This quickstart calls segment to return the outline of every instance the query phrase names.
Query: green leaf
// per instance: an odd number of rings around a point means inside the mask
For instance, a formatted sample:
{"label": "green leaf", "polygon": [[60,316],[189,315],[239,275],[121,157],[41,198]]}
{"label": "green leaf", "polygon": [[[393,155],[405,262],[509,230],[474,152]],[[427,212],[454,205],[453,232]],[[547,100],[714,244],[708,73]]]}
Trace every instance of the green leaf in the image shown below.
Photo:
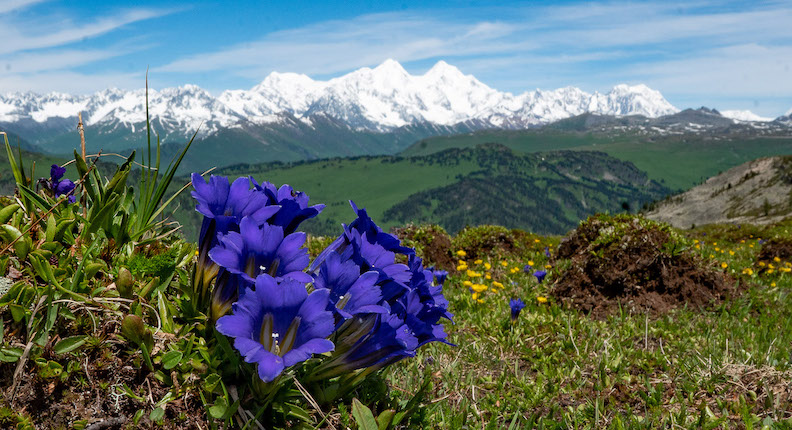
{"label": "green leaf", "polygon": [[226,413],[228,409],[228,404],[226,400],[221,397],[217,401],[213,406],[209,407],[209,412],[212,417],[216,419],[222,419]]}
{"label": "green leaf", "polygon": [[184,355],[179,351],[173,350],[168,352],[162,356],[162,364],[165,369],[168,370],[172,369],[178,365],[182,359]]}
{"label": "green leaf", "polygon": [[11,218],[20,208],[19,204],[11,204],[0,209],[0,224],[4,224],[8,222]]}
{"label": "green leaf", "polygon": [[352,414],[360,430],[378,430],[378,426],[371,410],[360,402],[357,398],[354,398],[352,405]]}
{"label": "green leaf", "polygon": [[97,200],[96,191],[92,182],[92,178],[88,174],[89,169],[84,159],[75,150],[74,153],[77,168],[80,179],[83,179],[82,185],[92,203]]}
{"label": "green leaf", "polygon": [[165,413],[165,410],[161,407],[157,407],[159,408],[156,408],[151,412],[149,417],[151,421],[157,422],[161,421],[164,417]]}
{"label": "green leaf", "polygon": [[53,207],[47,202],[48,201],[24,184],[17,184],[20,194],[28,199],[42,210],[46,212],[50,211]]}
{"label": "green leaf", "polygon": [[63,371],[63,366],[55,361],[48,361],[43,364],[39,363],[39,375],[43,378],[52,378],[60,376]]}
{"label": "green leaf", "polygon": [[391,409],[382,411],[376,419],[378,430],[385,430],[389,428],[392,422],[396,412]]}
{"label": "green leaf", "polygon": [[57,354],[65,354],[73,351],[79,348],[85,344],[88,336],[84,335],[78,335],[65,338],[59,341],[53,348],[54,352]]}

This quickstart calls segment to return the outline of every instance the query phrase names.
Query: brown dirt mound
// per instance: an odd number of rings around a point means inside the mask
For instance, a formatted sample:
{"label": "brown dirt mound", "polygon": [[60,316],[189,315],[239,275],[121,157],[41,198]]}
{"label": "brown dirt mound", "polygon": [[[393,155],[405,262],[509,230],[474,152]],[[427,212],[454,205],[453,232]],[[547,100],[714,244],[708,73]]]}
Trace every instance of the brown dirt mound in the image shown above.
{"label": "brown dirt mound", "polygon": [[792,239],[784,238],[774,238],[766,241],[763,245],[757,257],[757,261],[772,261],[776,256],[783,261],[788,261],[792,260]]}
{"label": "brown dirt mound", "polygon": [[714,302],[722,301],[735,292],[735,280],[728,275],[706,266],[701,259],[686,250],[681,240],[666,226],[638,217],[618,216],[611,218],[603,217],[591,218],[561,242],[555,259],[569,259],[569,266],[561,275],[552,290],[552,294],[564,302],[596,317],[603,317],[618,311],[620,307],[628,311],[646,313],[655,316],[683,306],[702,308]]}
{"label": "brown dirt mound", "polygon": [[415,247],[417,253],[424,261],[424,266],[427,267],[433,266],[439,269],[450,271],[454,270],[455,262],[451,254],[452,243],[450,237],[442,227],[435,225],[429,225],[419,226],[409,225],[405,227],[394,229],[394,234],[402,241],[404,246]]}

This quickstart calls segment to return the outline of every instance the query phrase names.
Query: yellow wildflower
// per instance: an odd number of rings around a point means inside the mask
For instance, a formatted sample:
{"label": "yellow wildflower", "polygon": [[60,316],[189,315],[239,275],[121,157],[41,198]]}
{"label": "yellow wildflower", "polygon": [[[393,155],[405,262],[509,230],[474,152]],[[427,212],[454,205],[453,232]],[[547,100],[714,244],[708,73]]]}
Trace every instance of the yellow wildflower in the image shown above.
{"label": "yellow wildflower", "polygon": [[753,248],[755,246],[753,244],[749,244],[749,248]]}
{"label": "yellow wildflower", "polygon": [[474,264],[478,265],[483,263],[483,260],[482,259],[478,259],[474,261]]}
{"label": "yellow wildflower", "polygon": [[482,274],[472,270],[467,270],[466,273],[467,276],[472,278],[482,276],[480,275]]}
{"label": "yellow wildflower", "polygon": [[463,286],[468,287],[472,287],[473,283],[471,281],[465,280],[467,281],[463,281]]}
{"label": "yellow wildflower", "polygon": [[477,302],[481,304],[485,302],[484,301],[483,299],[478,299]]}
{"label": "yellow wildflower", "polygon": [[543,304],[548,302],[548,300],[547,298],[542,296],[538,296],[537,299],[538,303]]}
{"label": "yellow wildflower", "polygon": [[774,270],[773,269],[769,269],[765,272],[768,274],[770,274],[774,273]]}
{"label": "yellow wildflower", "polygon": [[735,255],[735,252],[732,250],[730,250],[729,253],[731,256]]}
{"label": "yellow wildflower", "polygon": [[503,284],[499,282],[495,281],[493,281],[492,286],[498,288],[504,288]]}
{"label": "yellow wildflower", "polygon": [[547,263],[544,267],[546,268],[544,269],[551,269],[552,267],[552,265],[548,264]]}
{"label": "yellow wildflower", "polygon": [[473,299],[476,300],[478,299],[479,295],[479,293],[473,293],[472,296]]}
{"label": "yellow wildflower", "polygon": [[456,253],[457,255],[461,257],[465,257],[467,255],[465,251],[463,250],[458,250]]}
{"label": "yellow wildflower", "polygon": [[761,261],[760,260],[759,265],[760,267],[764,267],[766,264],[765,262]]}
{"label": "yellow wildflower", "polygon": [[725,269],[729,266],[728,265],[726,262],[722,262],[724,263],[721,263],[721,267],[724,269]]}
{"label": "yellow wildflower", "polygon": [[696,244],[698,245],[695,245],[696,250],[697,249],[700,249],[700,245]]}
{"label": "yellow wildflower", "polygon": [[482,284],[473,284],[471,288],[472,288],[474,292],[479,293],[480,293],[487,290],[488,288],[486,285]]}
{"label": "yellow wildflower", "polygon": [[769,269],[773,269],[776,267],[772,264],[768,264],[767,266]]}
{"label": "yellow wildflower", "polygon": [[750,275],[748,276],[753,275],[753,270],[750,268],[745,268],[742,273],[745,274]]}
{"label": "yellow wildflower", "polygon": [[786,267],[781,267],[783,268],[779,268],[779,270],[785,273],[790,273],[791,270],[792,272],[792,268]]}
{"label": "yellow wildflower", "polygon": [[507,267],[508,265],[509,264],[505,261],[501,261],[501,263],[500,263],[503,267]]}
{"label": "yellow wildflower", "polygon": [[530,260],[529,260],[527,264],[531,266],[534,266],[534,261]]}
{"label": "yellow wildflower", "polygon": [[777,256],[773,258],[774,262],[779,263],[781,262],[781,259]]}
{"label": "yellow wildflower", "polygon": [[716,252],[721,250],[720,249],[719,247],[715,247],[715,250]]}
{"label": "yellow wildflower", "polygon": [[456,268],[457,271],[462,272],[468,270],[468,266],[466,265],[458,265]]}
{"label": "yellow wildflower", "polygon": [[491,270],[491,264],[488,262],[484,264],[485,268],[485,270]]}
{"label": "yellow wildflower", "polygon": [[771,282],[770,286],[772,287],[776,287],[776,283],[775,282]]}
{"label": "yellow wildflower", "polygon": [[535,239],[534,242],[536,243],[540,243],[541,242],[540,239]]}
{"label": "yellow wildflower", "polygon": [[490,278],[491,280],[491,276],[488,272],[486,275],[485,273],[485,278],[489,280]]}

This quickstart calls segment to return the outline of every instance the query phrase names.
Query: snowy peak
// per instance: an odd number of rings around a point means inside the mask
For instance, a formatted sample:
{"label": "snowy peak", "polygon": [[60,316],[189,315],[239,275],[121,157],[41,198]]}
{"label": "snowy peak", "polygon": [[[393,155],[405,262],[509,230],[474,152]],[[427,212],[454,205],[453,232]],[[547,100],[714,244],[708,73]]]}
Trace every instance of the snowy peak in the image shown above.
{"label": "snowy peak", "polygon": [[[311,125],[311,117],[322,116],[341,122],[354,129],[384,131],[408,125],[427,123],[442,126],[473,122],[483,128],[523,128],[544,124],[588,112],[609,115],[641,115],[653,117],[679,112],[659,92],[643,85],[618,85],[605,94],[585,92],[575,87],[531,91],[518,95],[496,90],[442,60],[421,75],[410,75],[398,61],[390,59],[372,68],[365,67],[326,81],[315,80],[303,74],[272,72],[260,83],[249,90],[228,90],[216,97],[194,85],[148,91],[151,117],[165,133],[185,134],[203,124],[202,135],[245,122],[264,124],[281,121],[285,114]],[[56,118],[69,119],[81,112],[87,125],[133,128],[145,121],[145,90],[126,91],[109,89],[87,96],[73,96],[57,93],[42,95],[30,93],[0,95],[0,123],[21,122],[44,123]]]}
{"label": "snowy peak", "polygon": [[773,120],[773,118],[762,117],[754,113],[749,110],[725,110],[720,112],[722,116],[738,121],[745,122],[768,122]]}

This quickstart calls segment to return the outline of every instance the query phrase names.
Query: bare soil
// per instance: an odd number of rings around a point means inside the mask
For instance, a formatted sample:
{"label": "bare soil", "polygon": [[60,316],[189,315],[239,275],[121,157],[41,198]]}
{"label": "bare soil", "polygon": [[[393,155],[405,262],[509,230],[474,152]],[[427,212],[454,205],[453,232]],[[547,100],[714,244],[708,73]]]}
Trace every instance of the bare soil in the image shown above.
{"label": "bare soil", "polygon": [[763,245],[757,257],[757,261],[772,261],[776,257],[783,261],[788,261],[792,260],[792,239],[786,238],[773,238],[766,241]]}
{"label": "bare soil", "polygon": [[710,267],[698,257],[686,250],[675,250],[669,231],[651,223],[641,223],[634,219],[624,231],[620,231],[615,238],[603,241],[602,235],[613,233],[613,225],[599,219],[591,219],[574,231],[561,242],[554,260],[569,260],[569,266],[561,275],[552,288],[552,295],[568,305],[600,318],[624,310],[637,313],[646,313],[656,317],[678,307],[703,308],[722,301],[736,293],[735,280],[727,274]]}

